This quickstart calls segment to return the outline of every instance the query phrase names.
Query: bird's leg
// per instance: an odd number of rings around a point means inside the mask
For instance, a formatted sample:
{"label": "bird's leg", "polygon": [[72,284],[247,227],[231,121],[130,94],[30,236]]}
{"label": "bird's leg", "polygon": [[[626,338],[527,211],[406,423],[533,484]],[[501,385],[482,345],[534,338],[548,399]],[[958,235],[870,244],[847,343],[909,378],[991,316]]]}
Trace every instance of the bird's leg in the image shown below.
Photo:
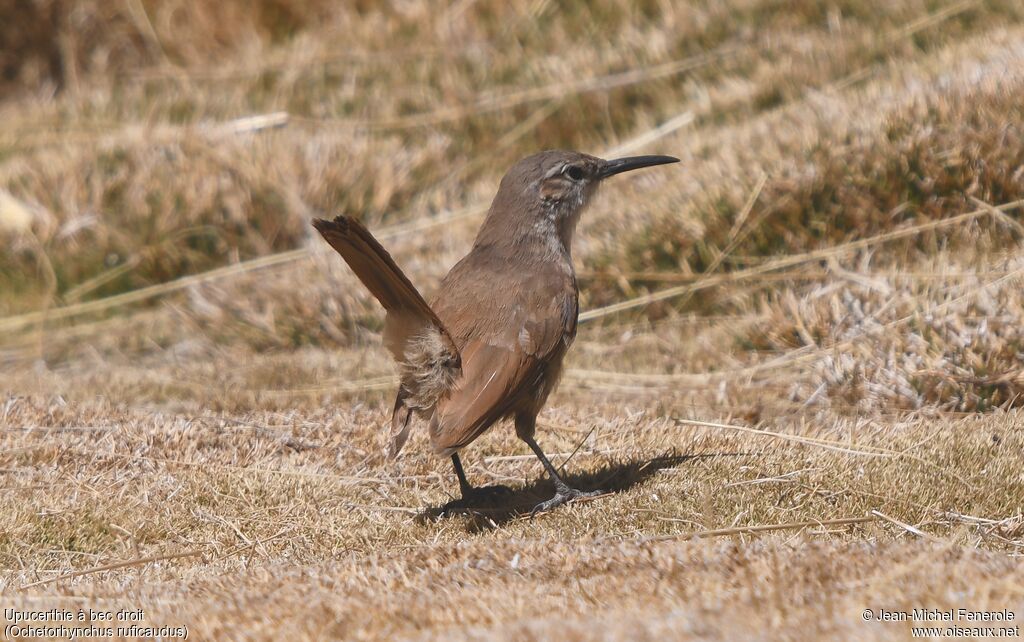
{"label": "bird's leg", "polygon": [[542,502],[535,506],[531,513],[534,514],[552,509],[574,499],[601,495],[604,491],[582,491],[571,487],[563,480],[535,440],[533,436],[535,429],[535,416],[516,415],[516,428],[518,436],[528,445],[541,462],[555,486],[556,493],[552,499]]}
{"label": "bird's leg", "polygon": [[453,453],[451,457],[455,471],[459,481],[461,494],[464,498],[471,493],[473,489],[466,476],[460,459],[457,453]]}
{"label": "bird's leg", "polygon": [[459,457],[457,453],[453,453],[451,456],[454,468],[459,481],[461,495],[461,499],[451,503],[462,506],[477,502],[491,500],[504,495],[510,494],[512,491],[508,487],[500,485],[477,487],[472,486],[469,482],[467,478]]}

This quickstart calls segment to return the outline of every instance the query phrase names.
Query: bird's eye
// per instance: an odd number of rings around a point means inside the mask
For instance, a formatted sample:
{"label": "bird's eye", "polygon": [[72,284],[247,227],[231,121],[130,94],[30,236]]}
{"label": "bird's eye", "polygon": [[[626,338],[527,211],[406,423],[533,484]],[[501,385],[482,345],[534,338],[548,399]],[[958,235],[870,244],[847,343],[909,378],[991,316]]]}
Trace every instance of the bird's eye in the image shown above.
{"label": "bird's eye", "polygon": [[570,166],[566,168],[565,173],[569,178],[576,181],[581,181],[584,177],[584,173],[582,168],[578,166]]}

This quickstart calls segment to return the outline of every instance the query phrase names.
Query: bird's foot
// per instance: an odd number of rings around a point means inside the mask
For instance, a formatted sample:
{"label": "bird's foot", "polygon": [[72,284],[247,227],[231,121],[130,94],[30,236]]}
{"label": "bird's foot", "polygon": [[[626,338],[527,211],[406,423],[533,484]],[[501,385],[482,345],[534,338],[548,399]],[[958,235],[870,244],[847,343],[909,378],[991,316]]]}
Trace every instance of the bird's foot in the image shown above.
{"label": "bird's foot", "polygon": [[492,486],[472,487],[462,489],[462,497],[447,503],[441,508],[441,515],[447,515],[462,512],[476,506],[493,504],[510,496],[514,491],[505,485],[490,485]]}
{"label": "bird's foot", "polygon": [[603,495],[604,491],[599,490],[591,491],[583,491],[565,486],[563,486],[556,489],[556,493],[554,497],[538,504],[531,510],[531,516],[553,509],[576,499],[592,497]]}

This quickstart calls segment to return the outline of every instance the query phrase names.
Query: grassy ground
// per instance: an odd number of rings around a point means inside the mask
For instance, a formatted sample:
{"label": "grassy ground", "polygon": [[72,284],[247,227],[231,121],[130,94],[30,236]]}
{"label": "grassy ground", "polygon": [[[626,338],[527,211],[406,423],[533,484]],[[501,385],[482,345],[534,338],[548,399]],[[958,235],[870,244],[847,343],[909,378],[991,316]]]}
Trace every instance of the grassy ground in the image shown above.
{"label": "grassy ground", "polygon": [[[1015,609],[1024,618],[1024,298],[1024,14],[1016,2],[607,2],[599,8],[560,2],[345,5],[323,3],[53,2],[0,4],[0,72],[0,603],[18,611],[143,609],[147,626],[186,626],[195,639],[449,638],[580,639],[911,638],[911,623],[862,620],[865,609]],[[449,463],[433,457],[419,432],[396,462],[382,459],[394,374],[379,338],[381,311],[332,252],[310,236],[309,217],[340,211],[361,215],[426,293],[466,250],[501,173],[520,155],[557,145],[600,154],[672,153],[684,163],[611,182],[584,218],[576,251],[585,313],[562,386],[542,414],[539,440],[575,484],[609,494],[530,519],[529,508],[552,492],[529,450],[500,425],[463,454],[472,480],[513,486],[510,501],[459,516],[437,514],[456,489]]]}

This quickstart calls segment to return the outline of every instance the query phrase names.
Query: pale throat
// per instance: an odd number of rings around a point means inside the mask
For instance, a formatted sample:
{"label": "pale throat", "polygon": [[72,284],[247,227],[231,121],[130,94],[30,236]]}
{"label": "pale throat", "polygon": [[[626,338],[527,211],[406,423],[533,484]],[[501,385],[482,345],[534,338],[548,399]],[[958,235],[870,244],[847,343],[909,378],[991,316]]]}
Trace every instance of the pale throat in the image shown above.
{"label": "pale throat", "polygon": [[546,254],[550,254],[567,260],[571,268],[572,250],[572,243],[580,216],[587,205],[581,193],[580,197],[570,200],[563,200],[546,203],[540,215],[534,222],[531,232],[546,250]]}

